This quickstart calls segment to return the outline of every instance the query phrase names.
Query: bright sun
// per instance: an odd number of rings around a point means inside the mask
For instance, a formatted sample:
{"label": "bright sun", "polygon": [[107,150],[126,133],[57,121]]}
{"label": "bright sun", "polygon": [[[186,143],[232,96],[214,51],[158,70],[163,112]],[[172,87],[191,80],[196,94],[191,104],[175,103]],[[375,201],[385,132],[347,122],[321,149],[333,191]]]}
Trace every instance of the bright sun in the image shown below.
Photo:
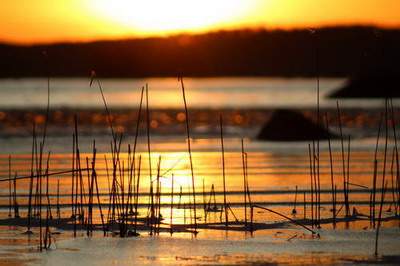
{"label": "bright sun", "polygon": [[123,26],[129,27],[137,32],[146,33],[163,33],[174,32],[184,30],[189,30],[193,31],[207,29],[212,26],[225,25],[235,20],[246,12],[249,0],[244,1],[242,0],[110,0],[91,0],[90,5],[92,10],[101,15]]}

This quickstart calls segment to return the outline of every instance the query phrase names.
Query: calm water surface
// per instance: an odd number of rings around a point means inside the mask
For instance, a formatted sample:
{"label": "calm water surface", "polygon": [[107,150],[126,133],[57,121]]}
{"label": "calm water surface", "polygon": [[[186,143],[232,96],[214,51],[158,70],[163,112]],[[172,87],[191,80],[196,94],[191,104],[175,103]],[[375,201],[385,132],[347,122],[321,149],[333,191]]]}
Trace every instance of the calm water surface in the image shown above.
{"label": "calm water surface", "polygon": [[[185,82],[189,107],[196,108],[241,108],[314,107],[316,103],[316,80],[295,78],[291,79],[279,78],[247,78],[186,78]],[[101,81],[108,102],[111,107],[136,107],[140,96],[140,88],[147,83],[150,89],[150,103],[153,108],[182,108],[182,103],[180,85],[176,78],[151,78],[147,79],[105,79]],[[70,78],[66,79],[55,78],[51,80],[51,106],[56,107],[69,107],[102,108],[103,104],[97,86],[89,87],[89,79],[81,78]],[[1,79],[0,84],[0,108],[18,108],[45,107],[47,94],[47,79]],[[337,102],[333,99],[325,99],[324,97],[345,84],[346,79],[329,79],[325,78],[320,80],[321,107],[334,107]],[[370,107],[383,106],[382,100],[342,100],[342,107],[361,107],[366,108]]]}

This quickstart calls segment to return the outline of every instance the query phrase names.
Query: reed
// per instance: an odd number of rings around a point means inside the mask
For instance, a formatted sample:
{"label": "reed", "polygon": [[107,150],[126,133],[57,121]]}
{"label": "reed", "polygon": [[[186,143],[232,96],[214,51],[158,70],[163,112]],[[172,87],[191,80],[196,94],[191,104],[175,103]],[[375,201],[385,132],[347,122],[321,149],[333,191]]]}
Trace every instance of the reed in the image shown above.
{"label": "reed", "polygon": [[314,199],[313,182],[314,177],[313,172],[313,162],[312,155],[311,146],[309,143],[308,145],[309,158],[310,172],[310,185],[311,203],[311,223],[313,227],[314,225]]}
{"label": "reed", "polygon": [[56,213],[58,221],[59,222],[61,218],[60,201],[60,181],[61,180],[57,179],[57,188],[56,205]]}
{"label": "reed", "polygon": [[247,227],[247,192],[246,183],[247,185],[246,174],[245,157],[244,145],[244,141],[242,137],[241,142],[241,156],[242,162],[243,180],[243,184],[244,202],[244,210],[245,224]]}
{"label": "reed", "polygon": [[222,169],[223,187],[223,201],[224,205],[225,221],[225,225],[227,228],[229,222],[228,217],[227,203],[226,194],[226,183],[225,164],[225,152],[224,147],[223,128],[223,124],[222,115],[220,115],[220,135],[221,147],[222,165]]}
{"label": "reed", "polygon": [[192,181],[192,191],[193,199],[194,219],[194,226],[195,228],[194,233],[197,234],[197,224],[196,203],[195,182],[194,170],[193,169],[193,164],[191,146],[190,129],[189,114],[187,104],[185,92],[185,88],[184,84],[183,77],[179,77],[178,80],[180,81],[181,85],[183,101],[184,102],[185,114],[186,129],[187,137],[187,145],[189,156],[190,166]]}
{"label": "reed", "polygon": [[146,95],[146,124],[147,132],[146,130],[147,136],[147,148],[148,154],[149,174],[150,189],[149,200],[149,204],[150,202],[149,208],[150,212],[149,219],[150,231],[150,235],[152,235],[152,226],[150,221],[154,219],[155,215],[154,210],[154,202],[153,189],[152,172],[151,155],[150,126],[150,121],[149,100],[149,95],[148,86],[146,83],[146,91],[145,89]]}
{"label": "reed", "polygon": [[376,257],[378,254],[378,242],[380,230],[382,219],[382,213],[385,194],[387,185],[387,181],[385,180],[386,176],[386,166],[387,158],[388,138],[388,99],[386,99],[385,102],[385,138],[384,151],[384,155],[382,173],[381,194],[381,198],[379,210],[378,223],[376,231],[375,246],[375,251],[374,253]]}
{"label": "reed", "polygon": [[172,173],[171,178],[171,193],[170,198],[171,196],[170,214],[170,233],[172,237],[173,231],[173,212],[174,196],[174,176]]}
{"label": "reed", "polygon": [[[137,143],[139,132],[139,126],[140,128],[142,110],[143,102],[145,88],[146,87],[142,86],[141,91],[140,101],[139,106],[138,115],[136,123],[136,127],[134,141],[133,149],[132,153],[131,170],[131,175],[133,175],[133,182],[135,188],[136,182],[135,184],[136,168],[135,160],[136,158],[136,153]],[[132,213],[132,208],[131,211]]]}
{"label": "reed", "polygon": [[[48,57],[47,52],[44,52],[43,54],[47,63],[48,70],[47,83],[47,99],[46,114],[43,131],[42,140],[40,144],[39,155],[39,173],[41,176],[42,172],[42,164],[43,154],[45,146],[47,134],[47,130],[50,112],[50,83],[49,68]],[[42,251],[42,246],[43,242],[42,235],[42,184],[42,177],[40,177],[39,180],[40,181],[39,188],[39,207],[40,241],[40,251]],[[48,167],[47,168],[46,181],[48,178],[48,172],[49,174]],[[48,231],[47,225],[46,227],[46,236],[49,231]],[[49,152],[48,159],[47,163],[48,162],[50,158],[50,154]],[[47,248],[46,244],[43,248]],[[48,225],[48,222],[45,224]],[[49,204],[49,199],[48,202]]]}
{"label": "reed", "polygon": [[157,176],[156,183],[157,181],[156,194],[156,222],[157,234],[159,234],[159,230],[161,219],[161,189],[160,176],[161,162],[162,158],[160,154],[157,167]]}
{"label": "reed", "polygon": [[[315,64],[316,86],[316,95],[317,99],[316,100],[317,123],[318,127],[321,123],[320,112],[320,87],[319,64],[319,36],[318,32],[315,28],[312,33],[314,43],[315,55]],[[317,208],[316,212],[318,227],[320,227],[321,212],[321,205],[320,182],[320,139],[321,138],[317,137],[316,142],[316,157],[315,155],[316,161],[316,173],[315,177],[317,182],[316,191],[316,196]]]}
{"label": "reed", "polygon": [[316,177],[317,191],[316,195],[318,204],[317,205],[317,210],[318,224],[318,228],[320,228],[321,214],[321,197],[320,172],[320,156],[319,145],[319,141],[317,141],[317,153],[316,157],[317,173]]}
{"label": "reed", "polygon": [[394,168],[395,158],[395,154],[396,152],[394,147],[392,151],[392,152],[390,168],[391,184],[392,197],[392,201],[390,204],[388,210],[387,208],[387,212],[392,212],[391,208],[392,206],[393,205],[395,209],[395,213],[397,212],[396,199],[395,191],[394,178]]}
{"label": "reed", "polygon": [[34,178],[36,179],[35,195],[34,206],[34,216],[38,217],[39,215],[39,177],[41,177],[41,173],[39,171],[39,156],[40,142],[39,144],[36,138],[35,139],[35,160],[35,164],[36,174]]}
{"label": "reed", "polygon": [[47,164],[46,173],[46,195],[47,203],[49,207],[48,210],[50,220],[51,219],[53,218],[52,216],[52,212],[50,206],[51,206],[49,192],[49,165],[50,155],[50,151],[48,154]]}
{"label": "reed", "polygon": [[134,223],[135,221],[134,230],[134,236],[138,236],[139,235],[137,232],[137,226],[138,210],[139,192],[140,181],[141,173],[141,155],[139,155],[138,166],[137,177],[136,182],[137,180],[136,188],[136,192],[135,197],[136,195],[135,202],[135,211],[134,216],[135,214]]}
{"label": "reed", "polygon": [[184,225],[186,225],[186,204],[184,201],[183,205],[184,217]]}
{"label": "reed", "polygon": [[9,196],[9,202],[8,206],[9,208],[8,217],[11,217],[12,207],[12,191],[11,186],[12,188],[11,181],[12,183],[11,174],[11,155],[9,155],[8,160],[8,166],[9,172],[8,170],[9,176],[8,174],[9,179],[8,180]]}
{"label": "reed", "polygon": [[296,185],[295,189],[295,193],[294,208],[292,210],[292,215],[296,215],[297,213],[296,207],[297,203],[297,196],[298,190],[298,186]]}
{"label": "reed", "polygon": [[19,211],[19,207],[17,199],[17,171],[14,176],[13,187],[14,187],[13,194],[13,201],[14,213],[14,217],[16,218],[20,218]]}
{"label": "reed", "polygon": [[288,220],[293,223],[302,227],[313,234],[320,236],[319,235],[316,231],[315,231],[306,226],[298,221],[291,218],[287,216],[276,211],[272,210],[268,208],[257,205],[252,205],[252,208],[257,208],[265,210],[275,214],[284,218]]}
{"label": "reed", "polygon": [[161,205],[161,198],[163,194],[162,193],[162,184],[160,180],[159,185],[159,190],[158,194],[159,192],[158,203],[158,218],[157,231],[158,236],[160,232],[160,228],[162,220]]}
{"label": "reed", "polygon": [[[374,255],[377,256],[378,256],[378,244],[381,225],[382,219],[382,212],[384,200],[385,195],[387,187],[387,180],[384,185],[382,187],[381,194],[381,198],[379,211],[378,218],[378,222],[376,230],[375,239],[375,246]],[[384,179],[383,177],[383,181],[385,181]]]}
{"label": "reed", "polygon": [[91,78],[89,86],[90,88],[95,80],[97,84],[99,89],[106,112],[107,117],[107,121],[109,125],[114,143],[115,145],[117,137],[114,129],[112,116],[107,103],[102,86],[100,80],[97,76],[96,72],[93,69],[91,72]]}
{"label": "reed", "polygon": [[120,187],[120,198],[119,207],[120,211],[118,216],[119,218],[119,225],[120,231],[119,236],[121,237],[125,237],[127,233],[127,229],[126,224],[127,214],[125,211],[125,175],[126,177],[125,168],[125,161],[123,160],[118,162],[118,169],[119,177],[120,183],[119,181]]}
{"label": "reed", "polygon": [[249,185],[249,181],[248,172],[249,174],[248,167],[248,155],[249,154],[245,153],[245,164],[246,180],[246,186],[247,194],[248,204],[251,205],[252,205],[251,193]]}
{"label": "reed", "polygon": [[[193,217],[194,217],[192,213],[192,204],[191,199],[192,198],[188,197],[188,201],[187,205],[189,210],[190,226],[191,225],[195,222],[193,222]],[[187,189],[188,193],[190,190],[190,186],[188,186],[188,191]]]}
{"label": "reed", "polygon": [[229,204],[227,205],[228,209],[234,218],[235,220],[235,222],[239,222],[238,218],[237,218]]}
{"label": "reed", "polygon": [[202,191],[203,205],[204,221],[205,223],[207,220],[207,202],[205,188],[205,182],[203,177],[202,184]]}
{"label": "reed", "polygon": [[[334,190],[334,198],[333,205],[336,212],[337,206],[337,186],[335,183]],[[335,218],[335,220],[337,216],[337,212],[334,213]]]}
{"label": "reed", "polygon": [[42,162],[43,146],[43,142],[41,142],[39,146],[40,146],[39,151],[40,149],[39,158],[39,166],[38,171],[39,175],[38,179],[39,189],[38,196],[39,206],[38,210],[39,222],[39,250],[42,251],[43,245],[43,241],[42,236],[43,238],[42,223],[42,178],[41,174],[42,170]]}
{"label": "reed", "polygon": [[71,162],[72,160],[71,173],[71,211],[72,215],[71,218],[75,219],[76,214],[74,198],[75,178],[75,133],[73,133],[72,155]]}
{"label": "reed", "polygon": [[351,210],[349,201],[350,203],[349,197],[350,199],[349,193],[350,195],[349,190],[350,178],[350,169],[351,151],[351,141],[350,136],[348,136],[347,157],[347,171],[346,186],[347,204],[349,211]]}
{"label": "reed", "polygon": [[254,208],[251,204],[250,206],[250,231],[253,232],[254,230],[253,219],[254,221]]}
{"label": "reed", "polygon": [[128,155],[127,166],[128,184],[127,199],[125,207],[125,215],[127,216],[132,214],[133,212],[133,202],[132,204],[133,192],[132,193],[134,180],[133,170],[134,166],[132,157],[131,148],[130,144],[128,144]]}
{"label": "reed", "polygon": [[[73,225],[74,237],[76,237],[77,221],[76,222],[77,214],[76,204],[75,198],[76,200],[77,196],[75,192],[75,181],[77,177],[76,178],[75,171],[75,164],[76,158],[75,154],[76,146],[75,148],[76,140],[76,136],[74,132],[73,134],[73,147],[72,158],[72,162],[71,179],[72,177],[71,184],[71,208],[72,214],[71,218],[73,219]],[[75,131],[77,131],[76,128]],[[76,121],[76,116],[75,119]]]}
{"label": "reed", "polygon": [[394,195],[397,197],[397,202],[395,202],[395,215],[398,216],[398,212],[400,207],[400,169],[398,153],[398,144],[397,140],[396,123],[396,118],[394,114],[394,109],[392,99],[390,99],[390,108],[393,133],[393,137],[395,146],[394,148],[396,165],[396,181],[394,187],[392,184],[392,190],[396,191]]}
{"label": "reed", "polygon": [[341,112],[338,100],[337,103],[337,113],[339,128],[340,132],[341,148],[343,172],[343,195],[345,203],[345,213],[346,217],[350,217],[350,210],[347,191],[348,191],[347,184],[346,165],[345,153],[344,144],[344,139],[342,127],[342,123]]}
{"label": "reed", "polygon": [[114,180],[110,180],[110,175],[109,171],[108,160],[106,155],[104,155],[105,167],[107,179],[108,187],[108,192],[109,190],[108,197],[108,203],[107,222],[107,227],[111,225],[110,224],[112,219],[112,208],[113,198],[114,184]]}
{"label": "reed", "polygon": [[306,202],[306,192],[304,192],[303,195],[303,219],[305,220],[307,219],[307,215]]}
{"label": "reed", "polygon": [[46,198],[48,199],[47,202],[46,215],[45,230],[43,242],[44,249],[49,249],[51,245],[51,233],[49,224],[49,220],[52,219],[51,214],[51,206],[49,198],[49,194],[48,185],[49,187],[48,178],[49,180],[48,175],[50,167],[49,165],[51,152],[48,152],[48,156],[47,157],[45,174],[46,176]]}
{"label": "reed", "polygon": [[[214,184],[212,184],[209,196],[209,200],[207,210],[207,212],[215,212],[219,211],[216,201],[216,195],[214,187]],[[211,203],[212,199],[214,204],[213,207],[211,207]]]}
{"label": "reed", "polygon": [[312,145],[313,159],[313,163],[312,161],[313,167],[312,167],[313,172],[314,194],[314,204],[315,202],[314,211],[315,211],[314,216],[314,222],[315,226],[319,227],[319,220],[318,211],[319,207],[318,194],[319,191],[317,182],[318,178],[317,171],[317,161],[316,148],[315,141],[313,141]]}
{"label": "reed", "polygon": [[182,186],[180,186],[179,199],[178,205],[178,209],[182,208],[181,207],[182,195],[183,192],[182,191]]}
{"label": "reed", "polygon": [[33,185],[34,179],[34,155],[35,147],[36,139],[35,141],[36,136],[36,132],[35,127],[36,129],[35,123],[33,123],[33,128],[32,130],[33,134],[32,141],[31,160],[30,174],[31,176],[29,179],[29,191],[28,206],[28,210],[27,219],[28,217],[27,225],[27,229],[26,233],[28,234],[32,234],[31,228],[32,208]]}
{"label": "reed", "polygon": [[[335,187],[334,177],[333,158],[332,154],[331,141],[330,137],[328,137],[328,141],[329,157],[330,166],[331,188],[332,206],[332,210],[333,226],[335,229],[336,225],[336,215],[335,196],[335,192],[334,185]],[[325,116],[326,122],[326,128],[329,129],[329,124],[328,115],[327,112]]]}
{"label": "reed", "polygon": [[[96,148],[96,144],[94,140],[93,143],[92,159],[91,164],[91,173],[89,173],[89,169],[88,172],[88,176],[90,174],[90,178],[88,183],[89,191],[88,222],[88,228],[89,230],[88,235],[92,236],[93,228],[93,206],[94,188],[95,182],[97,186],[96,177],[96,172],[95,168],[96,162],[96,152],[97,154]],[[101,210],[101,205],[99,200],[99,208],[101,215],[101,217],[104,233],[105,236],[104,223]],[[86,161],[87,163],[87,168],[88,170],[89,168],[89,162],[88,157]],[[98,194],[98,187],[96,186],[97,196]]]}
{"label": "reed", "polygon": [[399,170],[400,166],[399,161],[398,151],[396,150],[396,182],[397,200],[397,205],[396,214],[397,218],[399,216],[400,204],[400,168]]}
{"label": "reed", "polygon": [[374,165],[373,176],[372,185],[371,208],[370,215],[372,223],[373,228],[375,228],[376,224],[375,217],[376,197],[377,185],[377,178],[378,158],[378,154],[379,142],[381,131],[383,117],[382,113],[380,119],[379,124],[378,131],[375,148],[374,157]]}

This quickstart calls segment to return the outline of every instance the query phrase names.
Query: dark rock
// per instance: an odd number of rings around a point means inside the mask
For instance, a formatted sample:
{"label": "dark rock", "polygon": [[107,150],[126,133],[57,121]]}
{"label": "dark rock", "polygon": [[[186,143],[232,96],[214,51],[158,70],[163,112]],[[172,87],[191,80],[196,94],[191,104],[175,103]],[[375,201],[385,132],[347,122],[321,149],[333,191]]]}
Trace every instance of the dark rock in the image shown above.
{"label": "dark rock", "polygon": [[270,119],[264,126],[261,130],[257,137],[257,138],[261,140],[282,141],[300,141],[315,140],[319,139],[322,140],[330,138],[336,138],[337,136],[326,129],[322,126],[308,119],[302,114],[298,112],[284,109],[274,111]]}

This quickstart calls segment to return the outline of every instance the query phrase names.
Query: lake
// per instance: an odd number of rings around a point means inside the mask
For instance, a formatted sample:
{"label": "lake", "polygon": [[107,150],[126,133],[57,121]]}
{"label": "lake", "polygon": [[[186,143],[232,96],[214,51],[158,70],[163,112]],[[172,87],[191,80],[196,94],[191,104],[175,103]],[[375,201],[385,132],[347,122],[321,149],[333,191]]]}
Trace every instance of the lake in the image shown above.
{"label": "lake", "polygon": [[[187,146],[184,109],[180,84],[175,78],[125,79],[107,79],[100,81],[118,133],[124,133],[117,162],[112,161],[116,155],[110,148],[112,137],[102,99],[96,83],[90,88],[88,79],[78,78],[62,79],[54,78],[50,84],[50,116],[42,166],[38,161],[38,156],[32,157],[32,122],[36,121],[36,132],[41,140],[44,126],[47,97],[47,79],[0,79],[0,182],[0,216],[5,227],[19,221],[20,226],[2,231],[7,245],[15,240],[18,248],[37,246],[37,242],[28,241],[18,233],[25,227],[24,220],[7,220],[17,201],[21,217],[26,217],[29,205],[30,180],[33,180],[34,212],[42,207],[36,200],[43,198],[43,216],[45,211],[60,212],[60,218],[68,222],[61,226],[59,250],[47,256],[31,255],[27,257],[53,264],[61,256],[65,258],[81,252],[87,252],[76,265],[84,265],[88,260],[105,265],[112,261],[128,263],[131,257],[128,251],[133,248],[155,246],[159,248],[159,253],[144,252],[133,256],[135,261],[157,265],[174,264],[178,258],[167,254],[171,245],[180,250],[179,255],[191,254],[186,265],[195,265],[211,258],[195,258],[191,249],[203,248],[214,257],[226,253],[228,258],[218,257],[216,264],[220,265],[239,260],[236,256],[243,253],[243,261],[256,261],[252,254],[256,252],[264,255],[284,251],[292,256],[293,250],[287,247],[288,239],[297,238],[300,247],[305,241],[313,252],[325,251],[330,262],[338,253],[329,246],[333,242],[336,248],[349,239],[353,245],[351,259],[363,259],[369,254],[375,231],[362,232],[370,226],[369,215],[377,131],[384,104],[384,100],[339,100],[343,111],[344,143],[338,140],[314,142],[310,141],[279,142],[258,140],[255,136],[274,108],[293,108],[315,119],[316,99],[316,79],[250,78],[185,78],[186,95],[189,108],[193,173]],[[90,178],[93,174],[88,167],[95,161],[95,173],[98,186],[92,220],[100,228],[102,210],[107,213],[108,222],[114,223],[110,210],[116,204],[111,199],[114,178],[120,187],[115,200],[124,202],[124,196],[129,195],[128,184],[132,184],[131,149],[135,140],[135,128],[141,86],[148,84],[150,97],[149,142],[147,137],[145,116],[139,128],[133,184],[138,180],[137,195],[137,213],[143,220],[149,213],[150,201],[154,200],[153,187],[157,187],[156,199],[159,203],[159,214],[164,218],[160,226],[164,231],[154,244],[150,238],[138,238],[138,242],[122,242],[98,236],[89,245],[84,239],[85,225],[79,225],[78,239],[71,240],[71,215],[80,205],[83,216],[88,214]],[[397,145],[392,128],[388,127],[387,144],[382,132],[376,156],[378,182],[377,201],[381,198],[381,179],[386,174],[388,191],[382,204],[385,218],[382,249],[388,254],[399,255],[393,245],[398,235],[397,227],[398,173],[395,153]],[[263,228],[270,226],[276,229],[259,230],[253,240],[241,226],[245,219],[250,219],[249,209],[243,208],[249,203],[289,215],[294,219],[309,221],[317,212],[316,201],[317,195],[320,201],[319,214],[323,219],[322,229],[312,227],[327,238],[319,242],[292,225],[288,228],[287,219],[265,210],[257,210],[253,217],[254,222]],[[229,219],[238,223],[225,232],[212,227],[200,230],[199,241],[181,240],[191,237],[190,233],[175,234],[171,239],[165,233],[172,227],[190,228],[195,213],[193,205],[193,179],[195,183],[198,222],[200,226],[220,226],[224,220],[219,212],[207,213],[205,206],[223,206],[225,189],[230,211]],[[320,109],[329,114],[332,130],[339,132],[336,110],[336,100],[325,97],[345,83],[345,79],[324,79],[320,81]],[[106,261],[96,261],[97,253],[103,252],[98,246],[111,244],[119,247],[124,254],[111,256]],[[34,173],[42,172],[47,164],[49,173],[56,173],[47,180],[43,178],[43,192],[49,190],[48,196],[38,196],[38,179],[30,179],[32,168]],[[332,186],[337,186],[338,219],[342,219],[335,230],[329,220],[332,216]],[[342,187],[348,182],[348,198],[357,215],[356,220],[348,222],[344,212],[345,193]],[[76,158],[78,148],[73,144],[74,114],[79,114],[78,130],[80,158]],[[224,117],[224,150],[220,138],[219,115]],[[244,194],[244,176],[246,176],[251,197]],[[278,257],[278,262],[293,261],[283,255]],[[315,180],[318,175],[318,193],[310,180]],[[148,228],[143,221],[141,234],[146,235]],[[315,262],[312,256],[303,258],[309,263]],[[397,99],[394,103],[397,118],[399,103]],[[81,174],[72,175],[71,166]],[[3,181],[17,176],[16,182]],[[92,153],[94,140],[96,145],[96,153]],[[280,240],[280,246],[271,245]],[[39,235],[35,226],[34,236]]]}
{"label": "lake", "polygon": [[[293,79],[281,78],[232,77],[224,78],[185,78],[185,84],[189,107],[194,108],[289,108],[316,107],[316,79],[291,78]],[[148,83],[150,91],[150,103],[152,108],[182,108],[183,106],[180,84],[176,78],[150,78],[146,79],[106,79],[100,80],[110,107],[127,108],[137,107],[140,96],[140,88]],[[101,108],[103,105],[97,85],[89,86],[89,78],[52,78],[50,83],[51,89],[51,107],[88,108]],[[47,79],[28,79],[0,79],[0,108],[30,108],[34,107],[45,108],[47,96]],[[324,97],[345,84],[346,78],[321,78],[320,83],[321,107],[336,107],[336,100]],[[383,106],[383,100],[341,100],[341,106],[346,107],[357,107],[366,108]]]}

